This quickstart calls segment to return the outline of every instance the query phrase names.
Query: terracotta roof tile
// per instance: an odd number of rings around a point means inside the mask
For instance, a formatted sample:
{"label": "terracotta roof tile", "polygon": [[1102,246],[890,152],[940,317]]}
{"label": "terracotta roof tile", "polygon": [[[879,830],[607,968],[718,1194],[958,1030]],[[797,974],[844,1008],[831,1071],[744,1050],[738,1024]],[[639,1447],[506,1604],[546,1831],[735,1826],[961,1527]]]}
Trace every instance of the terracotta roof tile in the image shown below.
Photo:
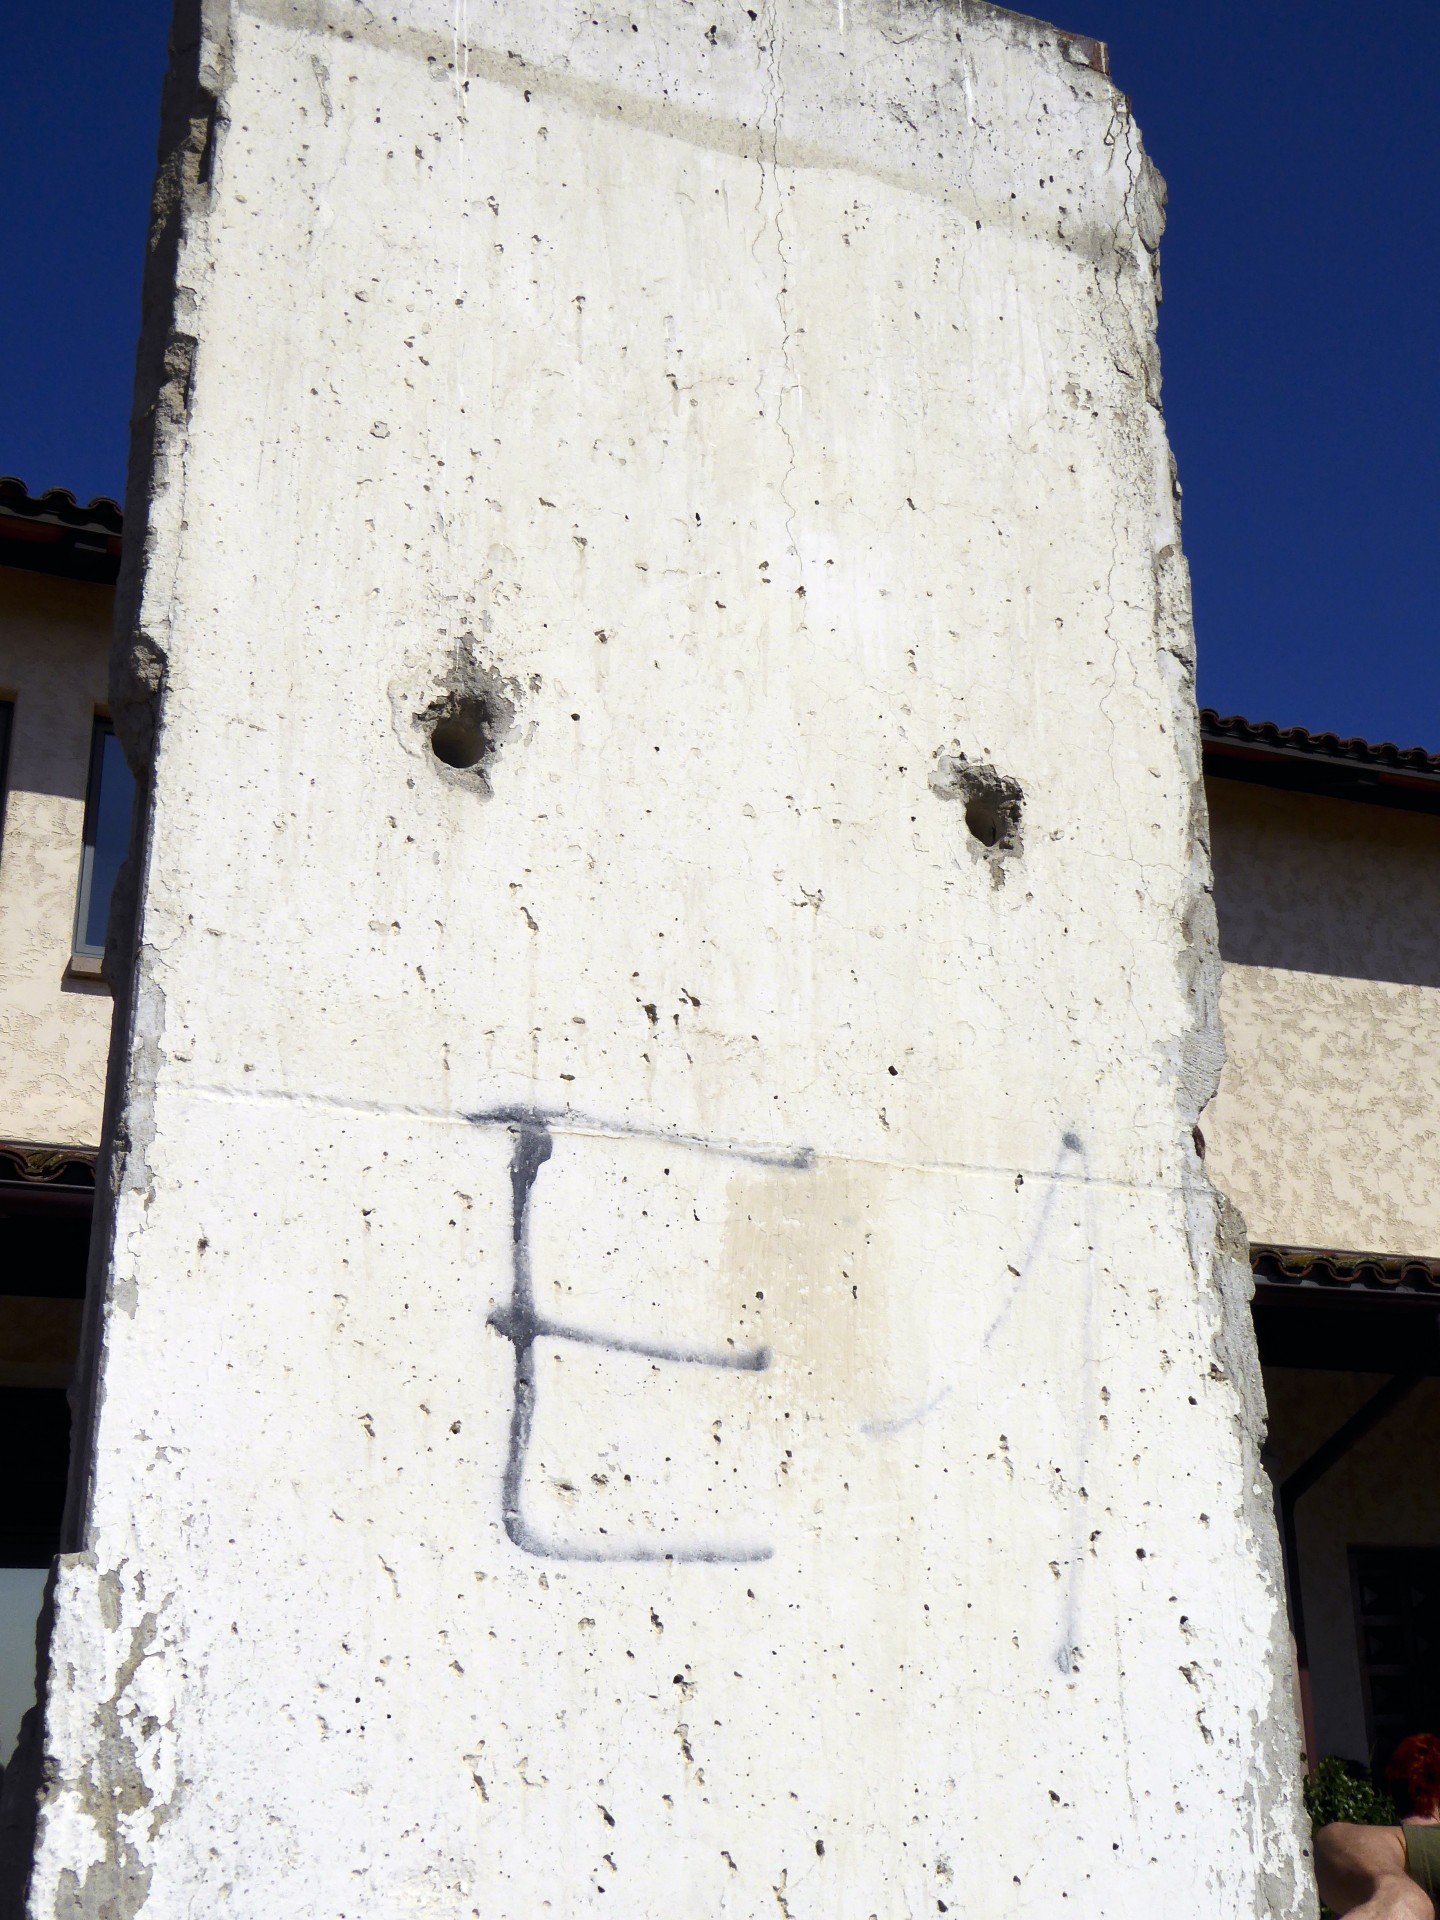
{"label": "terracotta roof tile", "polygon": [[1358,737],[1343,738],[1331,732],[1314,733],[1300,726],[1284,728],[1270,721],[1253,722],[1239,715],[1223,717],[1213,708],[1200,709],[1201,734],[1206,744],[1236,744],[1257,745],[1349,763],[1440,774],[1440,755],[1418,746],[1403,748],[1391,742],[1374,743]]}
{"label": "terracotta roof tile", "polygon": [[1354,1293],[1363,1291],[1394,1295],[1405,1294],[1440,1295],[1440,1258],[1368,1252],[1353,1252],[1252,1242],[1250,1249],[1252,1270],[1257,1281],[1300,1289],[1324,1288]]}
{"label": "terracotta roof tile", "polygon": [[1199,715],[1205,769],[1207,775],[1415,811],[1440,812],[1440,755],[1418,746],[1402,748],[1390,742],[1375,743],[1356,737],[1343,739],[1333,733],[1314,733],[1302,727],[1283,728],[1271,722],[1253,722],[1237,715],[1222,717],[1215,709],[1203,708]]}
{"label": "terracotta roof tile", "polygon": [[81,506],[67,490],[55,488],[33,497],[21,481],[13,477],[0,477],[0,564],[103,584],[113,584],[118,572],[123,519],[120,507],[111,498],[97,498]]}

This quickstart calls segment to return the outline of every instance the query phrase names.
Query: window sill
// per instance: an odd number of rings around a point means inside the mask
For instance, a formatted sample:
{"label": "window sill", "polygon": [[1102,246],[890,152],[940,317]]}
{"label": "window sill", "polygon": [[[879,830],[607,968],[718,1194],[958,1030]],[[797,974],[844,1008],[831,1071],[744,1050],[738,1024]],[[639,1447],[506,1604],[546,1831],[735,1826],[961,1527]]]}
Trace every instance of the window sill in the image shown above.
{"label": "window sill", "polygon": [[103,983],[103,956],[95,954],[72,953],[64,975],[67,980],[74,980]]}

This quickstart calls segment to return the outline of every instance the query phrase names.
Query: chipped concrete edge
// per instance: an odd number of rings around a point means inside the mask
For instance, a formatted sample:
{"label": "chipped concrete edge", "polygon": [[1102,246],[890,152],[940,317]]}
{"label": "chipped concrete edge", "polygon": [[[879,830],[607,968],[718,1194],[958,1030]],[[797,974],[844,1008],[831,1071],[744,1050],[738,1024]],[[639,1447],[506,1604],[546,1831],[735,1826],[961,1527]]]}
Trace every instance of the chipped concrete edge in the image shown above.
{"label": "chipped concrete edge", "polygon": [[[163,720],[172,585],[183,520],[184,472],[196,344],[195,314],[205,212],[221,128],[228,31],[226,0],[174,0],[143,281],[125,508],[127,535],[117,590],[111,665],[111,704],[118,735],[137,782],[131,845],[112,903],[103,970],[115,996],[102,1145],[79,1356],[70,1395],[73,1440],[60,1554],[52,1567],[37,1632],[37,1706],[27,1712],[0,1806],[0,1920],[129,1920],[145,1902],[150,1878],[126,1819],[142,1812],[152,1834],[163,1817],[120,1708],[159,1625],[153,1609],[127,1621],[118,1576],[101,1574],[89,1545],[96,1433],[105,1395],[106,1329],[114,1313],[136,1310],[114,1257],[127,1198],[143,1200],[150,1187],[154,1081],[164,1028],[164,994],[142,948],[144,878],[150,859],[150,791]],[[69,1867],[55,1879],[43,1861],[47,1821],[89,1823],[93,1840],[83,1880]],[[127,1583],[143,1603],[143,1579],[134,1574]],[[64,1698],[50,1686],[52,1672],[63,1676]]]}
{"label": "chipped concrete edge", "polygon": [[966,9],[972,16],[995,17],[1014,24],[1015,30],[1031,40],[1048,39],[1057,44],[1066,58],[1075,64],[1086,66],[1106,78],[1110,77],[1109,49],[1106,42],[1089,35],[1060,27],[1042,18],[996,4],[996,0],[965,0]]}
{"label": "chipped concrete edge", "polygon": [[1271,1492],[1261,1458],[1268,1415],[1251,1314],[1252,1287],[1245,1222],[1205,1169],[1199,1120],[1217,1090],[1225,1056],[1220,1007],[1222,977],[1195,685],[1196,658],[1189,573],[1180,542],[1179,484],[1161,410],[1155,328],[1159,291],[1158,249],[1164,226],[1165,184],[1144,150],[1138,127],[1125,101],[1119,139],[1130,181],[1125,218],[1132,232],[1116,233],[1119,255],[1129,254],[1132,270],[1121,277],[1133,337],[1124,344],[1143,366],[1154,481],[1154,637],[1170,701],[1172,747],[1187,797],[1186,858],[1179,966],[1191,1017],[1173,1056],[1187,1233],[1200,1324],[1213,1352],[1212,1379],[1225,1382],[1231,1399],[1243,1531],[1269,1599],[1268,1703],[1250,1730],[1248,1803],[1240,1809],[1257,1865],[1255,1920],[1313,1920],[1319,1909],[1309,1871],[1309,1825],[1301,1795],[1302,1757],[1291,1682],[1292,1659],[1281,1557]]}

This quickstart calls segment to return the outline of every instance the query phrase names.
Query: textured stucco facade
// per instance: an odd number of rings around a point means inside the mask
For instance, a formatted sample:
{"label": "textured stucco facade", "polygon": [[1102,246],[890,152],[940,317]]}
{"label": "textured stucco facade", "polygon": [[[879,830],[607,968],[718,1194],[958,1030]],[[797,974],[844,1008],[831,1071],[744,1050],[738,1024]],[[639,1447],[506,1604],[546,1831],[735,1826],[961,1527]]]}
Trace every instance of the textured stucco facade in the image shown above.
{"label": "textured stucco facade", "polygon": [[1218,1097],[1203,1121],[1213,1177],[1240,1207],[1253,1239],[1295,1245],[1422,1255],[1440,1254],[1440,1192],[1434,1177],[1440,1125],[1440,817],[1215,778],[1208,793],[1224,971],[1222,1006],[1227,1062]]}
{"label": "textured stucco facade", "polygon": [[0,1139],[94,1146],[99,1140],[112,1009],[109,989],[99,980],[72,977],[70,965],[93,725],[107,697],[113,594],[104,586],[0,567],[0,697],[15,702],[0,857]]}
{"label": "textured stucco facade", "polygon": [[1094,46],[986,6],[643,6],[238,4],[208,10],[172,81],[130,505],[133,633],[116,712],[149,794],[91,1359],[96,1387],[55,1594],[32,1916],[567,1915],[1306,1914],[1296,1755],[1244,1271],[1192,1137],[1219,1063],[1188,609],[1153,340],[1161,190]]}
{"label": "textured stucco facade", "polygon": [[[1202,1120],[1212,1178],[1239,1203],[1253,1239],[1286,1245],[1425,1257],[1440,1255],[1440,1205],[1433,1174],[1440,1133],[1440,967],[1433,930],[1440,921],[1440,817],[1216,777],[1207,785],[1223,969],[1222,1007],[1227,1056],[1218,1096]],[[1440,1388],[1429,1380],[1308,1491],[1295,1508],[1317,1751],[1364,1759],[1370,1751],[1348,1550],[1359,1547],[1440,1547],[1440,1512],[1426,1463],[1440,1450]],[[1301,1465],[1385,1380],[1381,1375],[1267,1366],[1270,1453],[1277,1482]]]}

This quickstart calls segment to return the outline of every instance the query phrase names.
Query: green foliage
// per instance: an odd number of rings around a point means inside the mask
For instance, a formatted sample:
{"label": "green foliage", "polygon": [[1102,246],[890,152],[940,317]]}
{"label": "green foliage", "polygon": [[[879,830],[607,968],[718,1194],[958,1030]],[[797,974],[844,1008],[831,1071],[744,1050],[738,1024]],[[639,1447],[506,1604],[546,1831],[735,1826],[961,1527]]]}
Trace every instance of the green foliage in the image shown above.
{"label": "green foliage", "polygon": [[1375,1785],[1368,1769],[1363,1764],[1331,1755],[1320,1762],[1313,1777],[1304,1781],[1303,1794],[1313,1831],[1332,1822],[1340,1821],[1358,1824],[1393,1825],[1397,1823],[1397,1814],[1391,1797]]}

